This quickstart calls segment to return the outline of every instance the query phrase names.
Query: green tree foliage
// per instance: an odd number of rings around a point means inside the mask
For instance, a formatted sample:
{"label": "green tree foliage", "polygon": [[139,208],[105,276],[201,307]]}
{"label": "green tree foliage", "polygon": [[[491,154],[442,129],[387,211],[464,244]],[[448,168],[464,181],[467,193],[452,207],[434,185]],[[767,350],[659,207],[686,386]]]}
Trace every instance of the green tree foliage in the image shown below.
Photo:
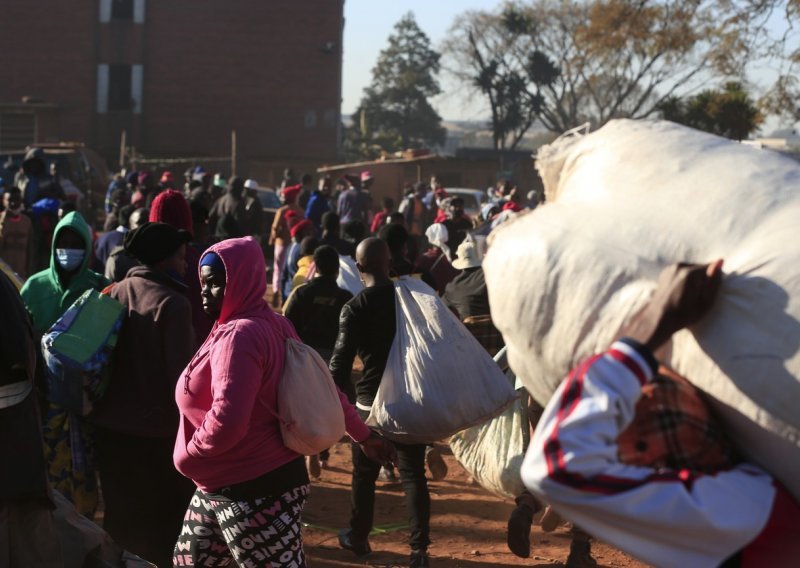
{"label": "green tree foliage", "polygon": [[349,149],[365,157],[373,157],[377,147],[389,152],[413,148],[425,147],[444,143],[445,131],[441,124],[441,119],[428,100],[441,92],[436,76],[440,68],[440,55],[431,48],[429,38],[418,26],[410,11],[395,26],[393,34],[388,38],[388,45],[380,54],[373,71],[373,79],[371,85],[365,89],[363,98],[356,113],[355,131],[349,132]]}
{"label": "green tree foliage", "polygon": [[762,115],[740,83],[736,82],[729,82],[720,90],[705,90],[696,95],[683,99],[675,97],[665,100],[659,107],[663,118],[702,130],[736,140],[745,139],[756,130],[763,120]]}
{"label": "green tree foliage", "polygon": [[[641,118],[651,116],[668,100],[715,77],[743,77],[747,63],[759,57],[786,57],[786,38],[770,39],[768,22],[782,5],[786,7],[787,17],[799,15],[790,11],[800,0],[629,0],[520,0],[505,3],[499,10],[468,12],[454,20],[444,51],[448,70],[465,85],[485,96],[492,111],[492,126],[498,148],[512,148],[536,120],[552,132],[560,133],[590,121],[596,128],[615,117]],[[792,78],[783,78],[783,89],[772,98],[776,107],[791,103]]]}

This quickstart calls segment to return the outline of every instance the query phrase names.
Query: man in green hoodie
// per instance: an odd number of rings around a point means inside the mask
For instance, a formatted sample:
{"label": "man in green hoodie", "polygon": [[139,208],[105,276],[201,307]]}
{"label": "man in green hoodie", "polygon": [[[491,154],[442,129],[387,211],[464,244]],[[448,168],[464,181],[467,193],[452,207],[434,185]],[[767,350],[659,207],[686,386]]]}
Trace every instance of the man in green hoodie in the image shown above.
{"label": "man in green hoodie", "polygon": [[64,312],[88,289],[102,290],[109,282],[101,275],[89,269],[91,259],[92,241],[90,228],[79,213],[73,212],[67,214],[55,228],[51,249],[50,266],[30,277],[21,290],[21,294],[26,307],[32,318],[34,329],[40,335],[47,331]]}
{"label": "man in green hoodie", "polygon": [[[75,301],[88,289],[102,290],[109,282],[101,275],[89,269],[92,247],[91,230],[78,212],[70,212],[56,226],[51,246],[50,267],[30,277],[20,292],[26,308],[30,315],[37,339],[41,337]],[[74,504],[77,510],[90,518],[94,515],[97,503],[97,491],[94,468],[90,457],[92,452],[87,442],[86,425],[82,417],[69,414],[62,408],[49,403],[46,413],[44,429],[45,453],[48,464],[48,474],[51,484]]]}

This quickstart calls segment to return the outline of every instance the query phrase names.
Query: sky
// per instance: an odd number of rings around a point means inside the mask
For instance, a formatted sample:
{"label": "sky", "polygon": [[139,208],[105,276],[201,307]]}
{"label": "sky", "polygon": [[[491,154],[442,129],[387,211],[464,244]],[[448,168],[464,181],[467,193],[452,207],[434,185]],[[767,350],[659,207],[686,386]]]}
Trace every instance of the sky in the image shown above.
{"label": "sky", "polygon": [[[503,0],[345,0],[344,56],[343,60],[342,113],[352,114],[360,102],[364,89],[371,81],[371,73],[380,51],[386,47],[388,38],[397,22],[409,11],[414,13],[418,26],[430,37],[433,48],[438,50],[456,16],[468,10],[485,10],[492,11],[503,4]],[[440,84],[444,93],[432,101],[434,107],[445,120],[490,120],[488,106],[482,97],[471,95],[460,86],[448,81],[446,74],[440,73]],[[758,85],[768,85],[775,75],[768,69],[756,68],[750,72],[749,80]],[[780,125],[780,120],[770,116],[761,132],[769,132]],[[771,27],[783,28],[786,24],[781,14],[775,14]]]}
{"label": "sky", "polygon": [[[470,10],[491,10],[502,4],[502,0],[345,0],[344,52],[342,92],[343,96],[342,113],[352,114],[360,102],[364,88],[371,82],[371,71],[381,50],[386,47],[388,38],[397,22],[410,10],[414,13],[418,25],[430,38],[434,49],[438,49],[457,14]],[[442,117],[449,120],[486,120],[489,113],[483,104],[469,104],[462,91],[442,81],[441,85],[445,93],[434,100],[433,105]]]}

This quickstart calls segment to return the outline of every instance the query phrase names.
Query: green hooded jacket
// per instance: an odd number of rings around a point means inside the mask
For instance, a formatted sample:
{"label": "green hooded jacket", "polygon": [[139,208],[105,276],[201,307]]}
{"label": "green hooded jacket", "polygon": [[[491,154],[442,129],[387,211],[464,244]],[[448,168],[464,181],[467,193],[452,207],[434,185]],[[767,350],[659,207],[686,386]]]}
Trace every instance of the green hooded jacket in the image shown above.
{"label": "green hooded jacket", "polygon": [[[92,240],[90,228],[78,212],[69,212],[56,226],[51,244],[50,267],[31,276],[26,282],[20,292],[25,305],[32,318],[34,330],[39,334],[46,332],[65,311],[88,289],[101,290],[110,283],[101,275],[88,268],[92,257]],[[66,289],[62,285],[55,250],[55,246],[59,233],[66,228],[74,229],[84,240],[86,253],[78,273],[74,275]]]}

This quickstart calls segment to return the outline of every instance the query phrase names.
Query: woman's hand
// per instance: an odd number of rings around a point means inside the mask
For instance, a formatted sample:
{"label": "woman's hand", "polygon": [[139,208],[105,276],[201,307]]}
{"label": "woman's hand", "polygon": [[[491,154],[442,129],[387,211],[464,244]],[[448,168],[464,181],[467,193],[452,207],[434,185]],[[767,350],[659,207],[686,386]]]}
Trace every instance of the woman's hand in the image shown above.
{"label": "woman's hand", "polygon": [[377,462],[386,467],[396,466],[397,462],[397,453],[395,447],[386,439],[373,430],[367,439],[358,443],[362,451],[370,460]]}

